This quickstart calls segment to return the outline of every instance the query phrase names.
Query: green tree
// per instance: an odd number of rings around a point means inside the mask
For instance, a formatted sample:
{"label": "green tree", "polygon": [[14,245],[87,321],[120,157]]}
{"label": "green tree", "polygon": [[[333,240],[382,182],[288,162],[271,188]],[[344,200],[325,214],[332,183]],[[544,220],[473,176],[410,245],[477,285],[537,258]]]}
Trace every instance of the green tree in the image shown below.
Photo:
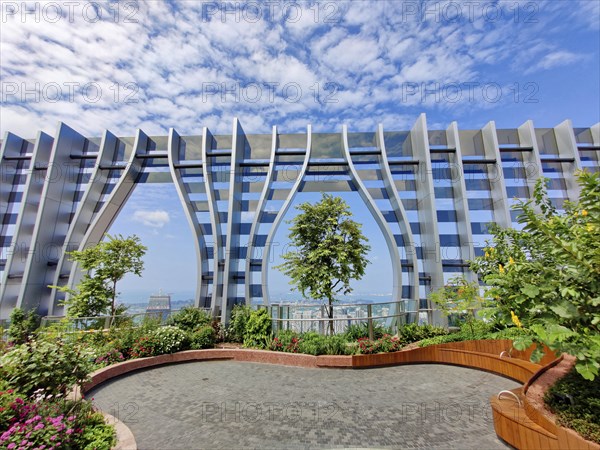
{"label": "green tree", "polygon": [[[293,224],[290,230],[289,238],[296,251],[289,252],[283,255],[285,262],[276,268],[282,271],[291,278],[290,284],[295,285],[305,298],[328,301],[328,318],[333,319],[333,303],[337,294],[347,294],[351,292],[350,281],[362,279],[368,261],[366,257],[370,247],[364,243],[368,241],[361,231],[361,225],[352,220],[348,205],[339,197],[323,194],[321,201],[315,204],[303,203],[296,208],[303,212],[289,222]],[[333,335],[333,321],[330,319],[330,331]]]}
{"label": "green tree", "polygon": [[9,341],[16,345],[22,344],[29,341],[32,336],[33,336],[39,325],[40,319],[38,315],[32,311],[25,311],[20,308],[14,308],[10,316],[10,325],[8,331],[8,337]]}
{"label": "green tree", "polygon": [[[577,175],[581,191],[578,202],[566,202],[563,213],[559,213],[548,198],[544,179],[539,180],[535,188],[533,200],[518,203],[515,208],[523,211],[518,220],[523,226],[523,230],[507,229],[491,226],[493,238],[482,257],[477,257],[470,266],[489,285],[488,296],[494,301],[493,316],[498,321],[530,329],[534,337],[525,336],[514,341],[516,349],[524,349],[533,343],[545,344],[555,352],[573,354],[577,359],[576,369],[585,378],[591,380],[598,376],[600,368],[600,175],[584,172]],[[541,357],[541,348],[539,344],[533,358]]]}
{"label": "green tree", "polygon": [[136,235],[125,238],[121,235],[113,236],[107,235],[107,240],[85,250],[68,252],[71,260],[80,263],[82,270],[87,272],[75,290],[64,287],[51,286],[69,294],[69,298],[66,303],[68,317],[86,317],[109,314],[114,318],[119,308],[116,301],[118,295],[117,284],[126,274],[132,273],[140,277],[144,266],[142,258],[147,249]]}
{"label": "green tree", "polygon": [[476,282],[470,282],[461,276],[451,278],[445,286],[433,292],[429,295],[430,299],[434,302],[439,310],[446,316],[454,315],[461,316],[463,320],[469,327],[472,336],[474,336],[474,329],[473,325],[476,319],[476,311],[482,308],[484,301],[483,297],[479,295],[479,284]]}

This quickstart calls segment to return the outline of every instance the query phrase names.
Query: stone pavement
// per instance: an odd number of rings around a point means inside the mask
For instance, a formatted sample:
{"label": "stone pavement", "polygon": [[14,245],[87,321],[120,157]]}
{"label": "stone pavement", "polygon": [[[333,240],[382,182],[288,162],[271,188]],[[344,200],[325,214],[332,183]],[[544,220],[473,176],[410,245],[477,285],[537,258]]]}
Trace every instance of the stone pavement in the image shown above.
{"label": "stone pavement", "polygon": [[453,366],[426,364],[359,370],[313,369],[229,361],[206,361],[165,366],[136,372],[105,383],[87,395],[100,408],[124,421],[133,432],[140,449],[222,449],[247,448],[268,449],[342,448],[471,449],[497,449],[508,447],[495,436],[488,398],[503,389],[510,389],[520,386],[513,381],[485,372]]}

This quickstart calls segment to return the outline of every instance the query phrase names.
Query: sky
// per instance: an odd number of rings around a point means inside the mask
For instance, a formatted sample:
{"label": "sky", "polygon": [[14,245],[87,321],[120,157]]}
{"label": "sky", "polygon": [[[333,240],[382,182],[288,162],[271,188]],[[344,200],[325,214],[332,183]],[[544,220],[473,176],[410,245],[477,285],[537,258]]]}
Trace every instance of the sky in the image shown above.
{"label": "sky", "polygon": [[[230,133],[234,116],[239,118],[246,133],[269,133],[274,124],[284,133],[303,131],[310,122],[314,131],[337,132],[346,123],[350,131],[373,131],[380,122],[388,130],[409,130],[420,113],[426,113],[429,129],[444,129],[455,119],[462,129],[479,129],[492,119],[499,128],[513,128],[532,118],[536,127],[552,127],[568,118],[578,127],[588,127],[600,121],[600,1],[461,1],[245,2],[88,2],[79,0],[74,2],[1,2],[0,51],[1,100],[0,133],[12,132],[28,139],[41,130],[54,134],[59,120],[87,136],[100,136],[105,128],[120,136],[133,136],[138,127],[150,135],[165,135],[172,126],[182,135],[199,134],[205,125],[214,133]],[[111,229],[111,233],[138,234],[149,248],[143,279],[124,279],[121,294],[128,299],[160,288],[184,297],[193,291],[196,267],[189,229],[172,185],[146,185],[138,187]],[[349,194],[348,200],[372,242],[372,264],[359,290],[389,292],[389,258],[380,232],[362,204]],[[276,273],[270,275],[273,291],[287,291],[286,280]],[[287,230],[281,226],[276,238],[285,243]],[[310,194],[301,194],[296,202],[313,200]]]}

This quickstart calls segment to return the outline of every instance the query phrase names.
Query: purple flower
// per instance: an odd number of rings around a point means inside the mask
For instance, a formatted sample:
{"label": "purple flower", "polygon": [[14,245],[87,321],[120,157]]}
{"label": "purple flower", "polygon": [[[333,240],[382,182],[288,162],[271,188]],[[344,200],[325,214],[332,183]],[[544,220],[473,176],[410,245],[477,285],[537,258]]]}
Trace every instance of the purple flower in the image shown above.
{"label": "purple flower", "polygon": [[68,435],[72,434],[74,430],[71,428],[70,428],[66,430],[66,434]]}
{"label": "purple flower", "polygon": [[16,448],[16,444],[14,443],[10,443],[7,447],[7,449],[11,450],[15,448]]}
{"label": "purple flower", "polygon": [[34,428],[34,430],[39,430],[44,428],[44,424],[42,423],[38,423]]}

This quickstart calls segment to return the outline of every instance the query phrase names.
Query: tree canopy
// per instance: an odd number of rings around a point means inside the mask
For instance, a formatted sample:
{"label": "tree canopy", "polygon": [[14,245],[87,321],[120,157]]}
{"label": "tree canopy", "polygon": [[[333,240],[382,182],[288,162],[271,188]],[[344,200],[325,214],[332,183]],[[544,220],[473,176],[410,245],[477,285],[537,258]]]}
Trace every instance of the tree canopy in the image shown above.
{"label": "tree canopy", "polygon": [[361,279],[369,262],[366,256],[370,248],[367,244],[368,240],[361,232],[361,225],[351,219],[352,215],[346,202],[341,198],[323,193],[321,201],[315,204],[303,203],[296,207],[302,212],[292,220],[289,237],[295,250],[283,255],[285,262],[276,267],[291,278],[291,282],[304,297],[319,300],[327,300],[329,304],[329,318],[334,317],[332,304],[336,299],[336,295],[352,292],[350,281]]}
{"label": "tree canopy", "polygon": [[101,242],[94,246],[81,251],[67,252],[72,261],[79,262],[86,273],[75,290],[64,287],[56,287],[62,291],[69,293],[69,298],[66,303],[68,317],[87,317],[108,314],[115,316],[117,309],[116,301],[117,297],[117,282],[130,272],[140,277],[144,266],[142,258],[147,249],[136,235],[125,238],[121,235],[113,236],[107,235],[107,240]]}

